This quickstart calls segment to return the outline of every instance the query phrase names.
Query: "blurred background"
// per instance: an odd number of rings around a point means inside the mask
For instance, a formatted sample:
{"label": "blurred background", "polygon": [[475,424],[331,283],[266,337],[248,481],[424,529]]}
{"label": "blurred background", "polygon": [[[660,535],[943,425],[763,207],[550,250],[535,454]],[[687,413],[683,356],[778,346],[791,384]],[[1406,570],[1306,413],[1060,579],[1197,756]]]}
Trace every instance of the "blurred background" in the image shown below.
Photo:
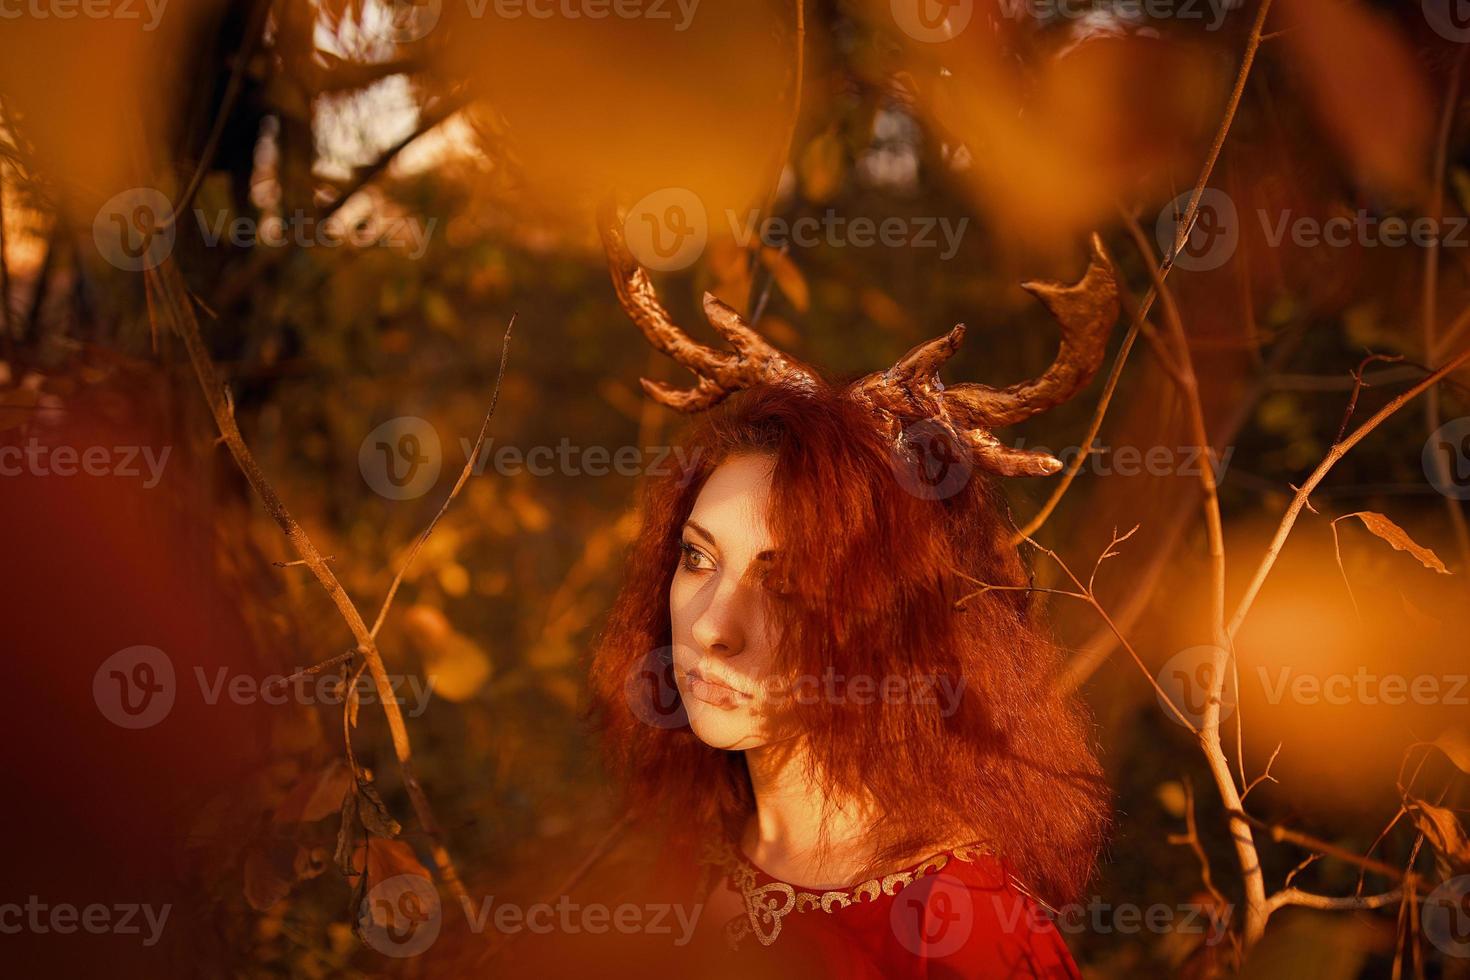
{"label": "blurred background", "polygon": [[[357,640],[222,444],[175,322],[192,310],[245,445],[370,626],[415,540],[449,497],[490,408],[511,316],[508,362],[479,464],[407,571],[376,640],[400,694],[416,772],[467,890],[525,903],[647,867],[657,846],[625,826],[584,719],[586,661],[619,582],[641,482],[680,462],[669,451],[682,420],[642,398],[639,376],[685,385],[689,377],[650,349],[617,306],[596,232],[595,206],[615,194],[627,208],[630,242],[681,325],[710,341],[697,301],[707,289],[742,311],[777,345],[839,377],[875,370],[961,321],[971,330],[945,377],[1003,385],[1039,374],[1056,353],[1057,328],[1019,283],[1080,276],[1089,232],[1102,234],[1128,294],[1102,375],[1075,401],[1002,437],[1083,462],[1053,510],[1057,478],[1009,481],[1012,518],[1085,579],[1114,536],[1138,529],[1099,570],[1094,591],[1146,667],[1146,677],[1086,602],[1043,599],[1069,663],[1060,682],[1086,695],[1116,799],[1116,826],[1071,949],[1089,976],[1215,975],[1239,965],[1240,944],[1186,921],[1241,902],[1241,875],[1220,800],[1193,735],[1161,704],[1160,690],[1188,709],[1208,656],[1211,570],[1198,471],[1213,464],[1220,484],[1229,610],[1257,568],[1293,494],[1337,440],[1470,344],[1470,184],[1463,72],[1470,28],[1456,1],[1208,0],[806,0],[482,0],[29,0],[0,7],[0,443],[7,663],[8,901],[172,907],[161,931],[23,929],[0,940],[13,963],[134,975],[341,976],[432,973],[433,958],[386,954],[353,929],[362,886],[381,872],[430,879],[449,906],[441,858],[404,782],[381,703],[345,713],[340,682],[358,674]],[[1420,874],[1440,905],[1393,901],[1376,910],[1281,909],[1243,963],[1249,976],[1470,976],[1470,850],[1463,828],[1470,754],[1469,588],[1470,371],[1457,370],[1375,428],[1316,489],[1240,632],[1222,735],[1242,787],[1252,816],[1337,850],[1257,836],[1266,883],[1344,897],[1360,886],[1361,855]],[[1169,313],[1185,333],[1214,464],[1192,425]],[[491,973],[497,936],[457,935],[437,948]],[[1040,586],[1066,586],[1059,564],[1030,548]],[[1080,453],[1111,373],[1117,382],[1089,452]],[[1123,907],[1169,910],[1158,928],[1116,914]],[[330,661],[323,669],[273,689],[264,680]],[[1395,885],[1369,870],[1365,895]]]}

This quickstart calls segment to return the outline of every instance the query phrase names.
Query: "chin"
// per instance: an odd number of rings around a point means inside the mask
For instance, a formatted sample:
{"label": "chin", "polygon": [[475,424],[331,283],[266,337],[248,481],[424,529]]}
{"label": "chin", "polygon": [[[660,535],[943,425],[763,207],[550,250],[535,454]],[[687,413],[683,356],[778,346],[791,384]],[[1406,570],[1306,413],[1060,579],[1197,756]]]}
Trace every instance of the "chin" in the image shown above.
{"label": "chin", "polygon": [[690,727],[699,740],[714,748],[733,751],[757,748],[764,742],[759,727],[746,711],[738,709],[725,709],[705,704],[691,697],[686,697],[684,703]]}

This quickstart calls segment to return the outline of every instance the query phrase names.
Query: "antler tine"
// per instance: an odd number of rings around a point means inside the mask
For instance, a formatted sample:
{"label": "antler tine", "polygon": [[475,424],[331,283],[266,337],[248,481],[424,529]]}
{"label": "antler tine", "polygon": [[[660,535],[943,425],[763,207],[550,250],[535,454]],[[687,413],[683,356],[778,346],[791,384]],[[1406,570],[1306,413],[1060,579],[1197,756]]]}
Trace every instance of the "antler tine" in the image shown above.
{"label": "antler tine", "polygon": [[702,377],[713,378],[720,369],[721,353],[694,340],[675,324],[659,300],[656,291],[647,274],[627,247],[614,204],[606,201],[599,209],[599,227],[613,283],[621,305],[652,346]]}
{"label": "antler tine", "polygon": [[721,351],[696,342],[677,326],[661,304],[648,275],[628,249],[614,202],[606,201],[599,207],[599,224],[612,278],[622,307],[653,346],[699,376],[694,388],[682,389],[640,378],[646,393],[659,403],[683,412],[698,412],[712,407],[735,391],[765,382],[786,381],[799,384],[814,382],[817,375],[804,365],[773,347],[751,328],[735,310],[707,292],[702,302],[707,320],[730,344],[734,351]]}
{"label": "antler tine", "polygon": [[944,391],[944,403],[955,419],[970,428],[1003,426],[1022,421],[1068,400],[1095,376],[1101,365],[1112,326],[1118,317],[1119,297],[1114,268],[1097,233],[1091,236],[1091,258],[1085,276],[1075,284],[1036,280],[1022,285],[1045,305],[1063,329],[1059,351],[1052,365],[1039,377],[1001,389],[977,383],[954,384]]}
{"label": "antler tine", "polygon": [[888,383],[906,385],[936,377],[939,369],[958,349],[966,330],[964,324],[957,324],[949,333],[917,345],[896,362],[883,376]]}

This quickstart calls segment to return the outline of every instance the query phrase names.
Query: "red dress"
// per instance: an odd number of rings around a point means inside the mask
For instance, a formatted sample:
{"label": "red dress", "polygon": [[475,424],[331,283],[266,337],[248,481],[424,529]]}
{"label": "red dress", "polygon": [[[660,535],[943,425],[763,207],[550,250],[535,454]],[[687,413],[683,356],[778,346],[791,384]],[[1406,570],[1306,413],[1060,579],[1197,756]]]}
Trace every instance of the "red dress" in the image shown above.
{"label": "red dress", "polygon": [[862,978],[965,978],[1016,977],[1079,978],[1079,973],[1051,917],[998,858],[977,848],[955,848],[935,855],[907,869],[839,890],[810,889],[780,881],[760,870],[731,845],[721,841],[707,853],[706,908],[712,912],[721,904],[736,913],[719,923],[714,915],[702,926],[706,942],[717,929],[731,955],[755,968],[802,965],[822,976]]}

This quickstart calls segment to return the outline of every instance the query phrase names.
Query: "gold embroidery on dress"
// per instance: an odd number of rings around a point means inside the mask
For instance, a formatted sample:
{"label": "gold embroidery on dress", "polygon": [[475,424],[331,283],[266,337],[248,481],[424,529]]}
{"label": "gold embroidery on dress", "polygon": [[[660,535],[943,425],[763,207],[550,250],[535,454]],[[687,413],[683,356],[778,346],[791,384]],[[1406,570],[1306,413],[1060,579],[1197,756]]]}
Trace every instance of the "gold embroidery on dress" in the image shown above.
{"label": "gold embroidery on dress", "polygon": [[[911,869],[864,881],[847,889],[819,892],[799,891],[789,884],[777,881],[758,886],[755,868],[726,840],[707,842],[704,861],[722,868],[731,887],[741,895],[747,914],[733,917],[724,928],[727,944],[733,950],[738,949],[740,942],[752,933],[763,946],[771,946],[781,933],[783,920],[787,915],[819,909],[829,914],[856,903],[876,901],[882,895],[891,897],[918,878],[938,873],[949,863],[950,856],[970,864],[989,852],[979,845],[968,845],[929,857]],[[1040,903],[1011,876],[1010,881],[1027,896]]]}

